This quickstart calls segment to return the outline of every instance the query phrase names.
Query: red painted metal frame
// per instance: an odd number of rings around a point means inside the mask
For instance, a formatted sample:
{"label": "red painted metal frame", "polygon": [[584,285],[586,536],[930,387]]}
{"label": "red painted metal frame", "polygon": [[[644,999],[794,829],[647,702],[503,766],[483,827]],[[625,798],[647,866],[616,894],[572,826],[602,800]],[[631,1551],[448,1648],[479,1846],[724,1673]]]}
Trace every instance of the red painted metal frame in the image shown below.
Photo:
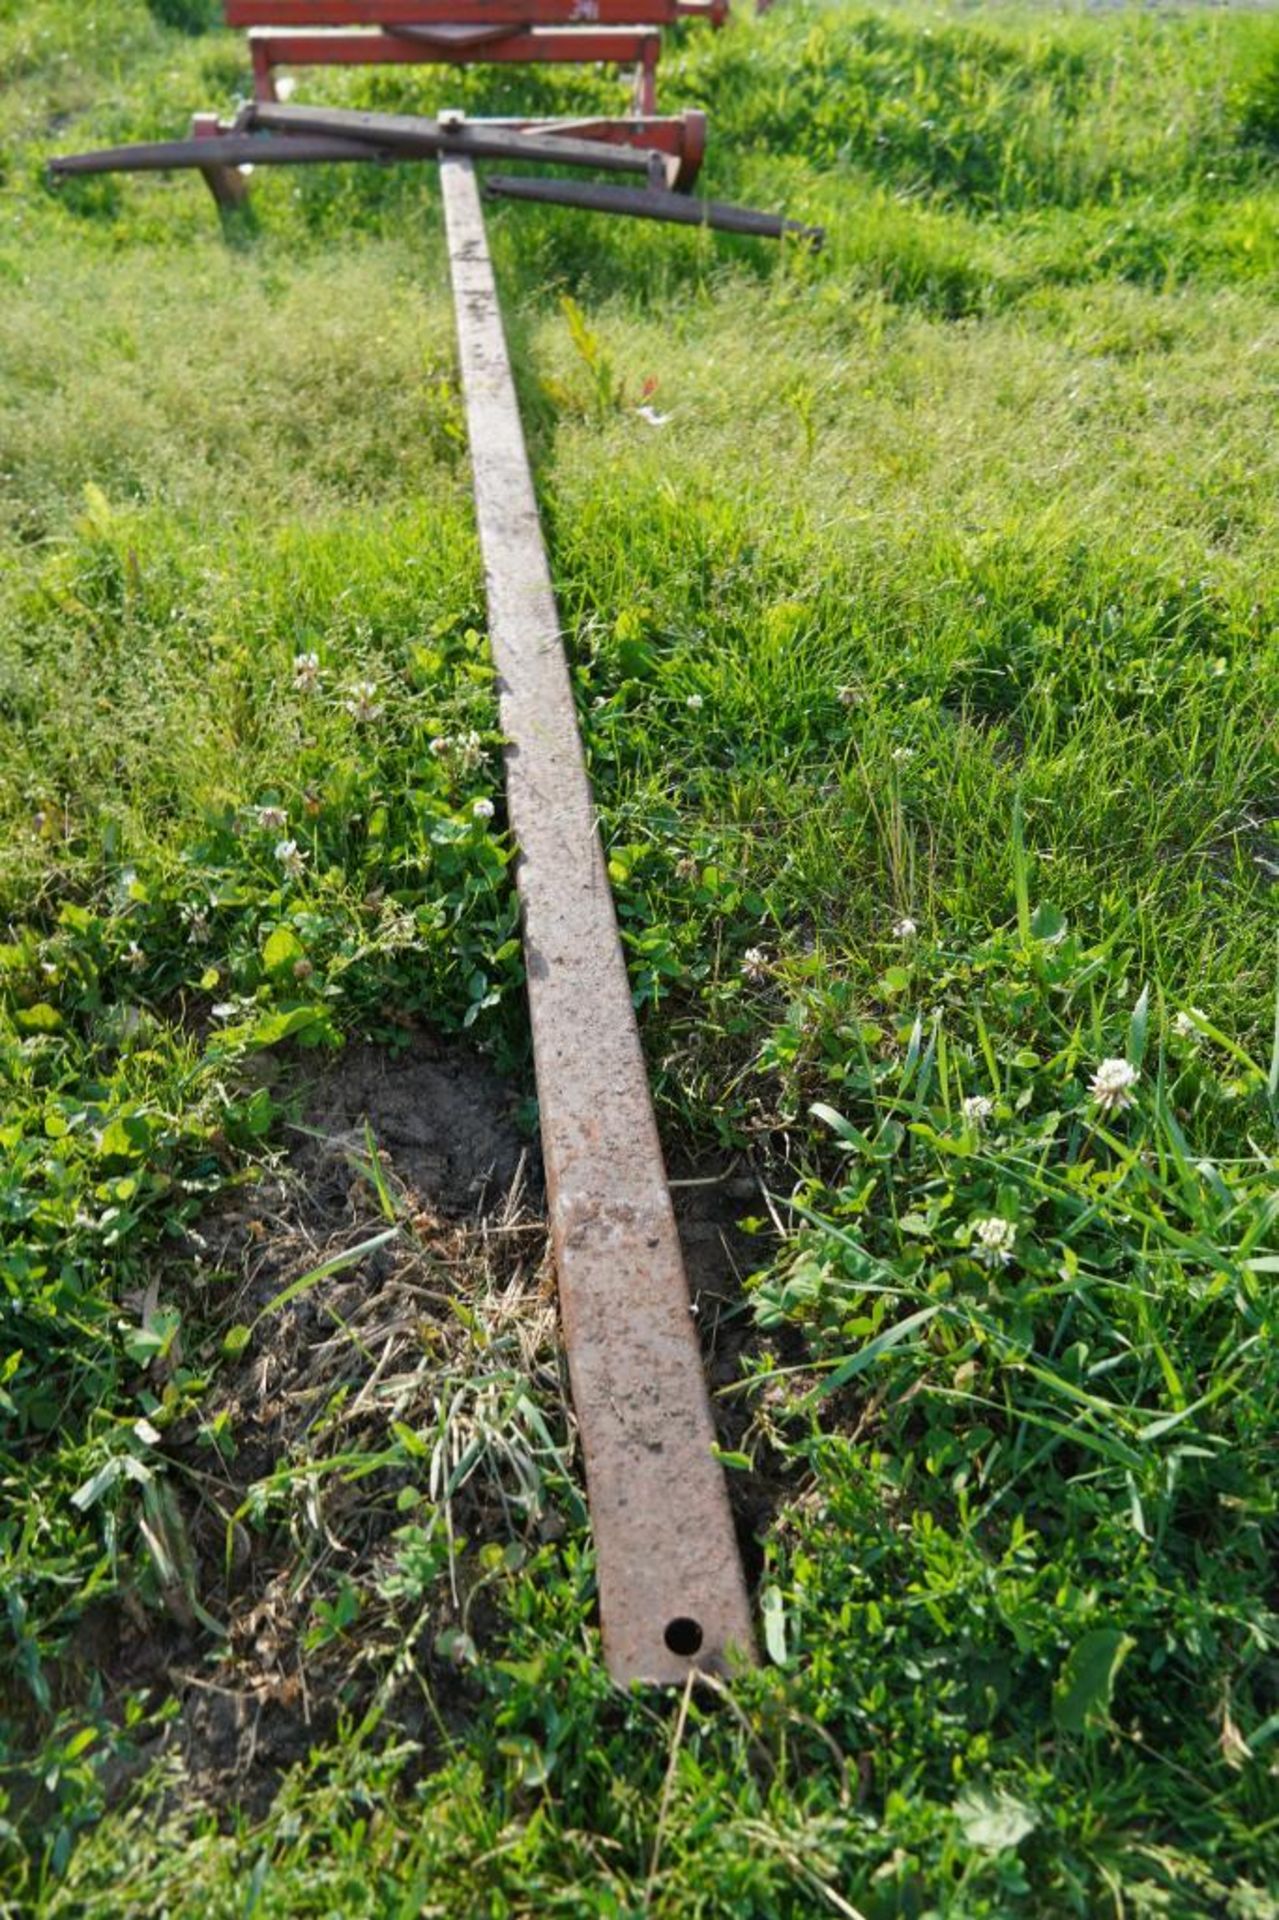
{"label": "red painted metal frame", "polygon": [[475,25],[454,20],[413,34],[363,29],[301,30],[262,27],[249,32],[255,96],[262,101],[276,99],[275,72],[282,67],[376,64],[451,65],[527,63],[590,64],[598,62],[636,66],[633,100],[637,114],[652,114],[656,108],[656,67],[662,46],[657,28],[634,27],[622,29],[519,27],[483,22]]}
{"label": "red painted metal frame", "polygon": [[728,0],[225,0],[226,21],[232,27],[281,26],[285,27],[420,26],[434,23],[535,25],[668,25],[681,18],[702,18],[718,26],[728,17]]}
{"label": "red painted metal frame", "polygon": [[[701,18],[718,27],[727,19],[729,0],[224,0],[228,25],[249,28],[256,98],[275,100],[274,70],[284,65],[407,64],[467,65],[488,62],[608,63],[636,59],[633,108],[647,115],[656,109],[656,70],[661,43],[645,41],[630,54],[595,29],[657,27],[684,18]],[[562,35],[542,31],[549,28],[567,29]]]}

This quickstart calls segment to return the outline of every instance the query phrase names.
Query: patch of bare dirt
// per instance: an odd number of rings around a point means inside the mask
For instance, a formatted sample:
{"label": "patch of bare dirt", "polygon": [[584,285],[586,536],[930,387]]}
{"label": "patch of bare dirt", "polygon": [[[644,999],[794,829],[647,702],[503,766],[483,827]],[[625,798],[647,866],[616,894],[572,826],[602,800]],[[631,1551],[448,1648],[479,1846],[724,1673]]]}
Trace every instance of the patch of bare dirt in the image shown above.
{"label": "patch of bare dirt", "polygon": [[[165,1433],[169,1494],[148,1514],[160,1595],[129,1594],[84,1623],[76,1651],[118,1701],[129,1691],[176,1702],[176,1715],[144,1757],[180,1756],[186,1793],[215,1806],[263,1812],[284,1773],[376,1701],[389,1728],[420,1744],[424,1766],[469,1706],[471,1649],[485,1637],[495,1542],[518,1559],[563,1531],[574,1492],[568,1474],[572,1436],[535,1146],[520,1131],[512,1090],[467,1051],[417,1038],[396,1057],[361,1045],[317,1066],[304,1059],[284,1154],[233,1191],[201,1225],[199,1300],[175,1302],[211,1332],[186,1365],[212,1363],[231,1329],[252,1329],[241,1350],[219,1360],[200,1408]],[[758,1185],[743,1165],[675,1166],[674,1195],[724,1446],[736,1447],[750,1419],[746,1398],[725,1394],[755,1333],[742,1305],[742,1278],[767,1258],[767,1241],[740,1231],[740,1216],[764,1211]],[[447,1507],[446,1579],[437,1568],[416,1594],[401,1578],[406,1527],[428,1531]],[[776,1495],[765,1476],[729,1474],[750,1572]],[[277,1100],[298,1062],[275,1064]]]}
{"label": "patch of bare dirt", "polygon": [[516,1124],[516,1097],[485,1062],[462,1048],[440,1046],[419,1037],[396,1056],[369,1045],[351,1045],[303,1090],[303,1131],[292,1158],[312,1184],[347,1153],[364,1149],[366,1125],[403,1187],[423,1205],[451,1218],[482,1216],[501,1209],[530,1151]]}
{"label": "patch of bare dirt", "polygon": [[[435,1648],[447,1618],[412,1613],[413,1642],[403,1647],[407,1607],[380,1592],[395,1559],[394,1534],[418,1516],[424,1484],[457,1466],[456,1452],[480,1434],[489,1449],[457,1491],[454,1523],[477,1543],[523,1531],[530,1544],[557,1524],[495,1439],[501,1394],[529,1382],[544,1403],[560,1394],[559,1355],[536,1150],[517,1125],[518,1098],[482,1060],[418,1036],[399,1053],[352,1044],[334,1061],[273,1062],[273,1095],[293,1109],[284,1153],[223,1199],[193,1238],[203,1276],[198,1299],[167,1300],[163,1275],[150,1307],[174,1305],[210,1329],[204,1348],[185,1355],[186,1366],[212,1363],[232,1329],[252,1329],[241,1350],[221,1359],[200,1409],[166,1431],[167,1493],[147,1515],[159,1595],[128,1594],[83,1622],[72,1661],[102,1677],[113,1699],[139,1692],[179,1708],[160,1745],[181,1755],[189,1790],[211,1804],[263,1810],[285,1770],[334,1733],[341,1714],[360,1714],[377,1695],[392,1724],[430,1748],[467,1678]],[[466,1605],[466,1553],[455,1555],[447,1612]],[[420,1438],[415,1456],[396,1443],[396,1429]]]}

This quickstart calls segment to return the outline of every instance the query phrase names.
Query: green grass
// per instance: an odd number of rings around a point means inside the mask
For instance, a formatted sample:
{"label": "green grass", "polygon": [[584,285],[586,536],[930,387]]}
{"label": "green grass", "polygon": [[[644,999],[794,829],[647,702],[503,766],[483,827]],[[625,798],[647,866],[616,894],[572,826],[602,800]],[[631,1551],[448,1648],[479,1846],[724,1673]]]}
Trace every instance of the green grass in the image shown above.
{"label": "green grass", "polygon": [[[1279,1875],[1277,953],[1279,27],[1271,15],[786,6],[717,37],[682,30],[663,67],[664,98],[710,109],[709,189],[828,223],[822,257],[516,206],[489,216],[582,717],[664,1130],[673,1146],[752,1154],[781,1227],[745,1294],[729,1468],[769,1508],[757,1590],[770,1664],[687,1702],[611,1692],[592,1623],[593,1567],[551,1356],[515,1339],[497,1280],[460,1281],[459,1334],[419,1360],[435,1414],[345,1447],[336,1406],[262,1480],[236,1522],[292,1558],[297,1633],[340,1717],[265,1812],[203,1808],[155,1746],[163,1699],[104,1691],[88,1626],[205,1605],[181,1543],[195,1476],[181,1446],[244,1339],[195,1238],[214,1203],[285,1142],[284,1097],[259,1069],[356,1036],[395,1046],[406,1020],[468,1033],[528,1089],[520,967],[436,188],[429,169],[258,176],[252,214],[220,230],[198,180],[44,185],[50,151],[170,132],[248,84],[240,46],[183,4],[0,3],[0,1300],[0,1911],[51,1914],[746,1916],[1276,1916]],[[621,102],[611,76],[505,74],[315,80],[332,99],[548,111]],[[312,1488],[349,1483],[404,1524],[374,1560],[309,1533]],[[1091,1079],[1115,1058],[1137,1073],[1128,1106],[1099,1103]],[[453,1509],[430,1477],[436,1454],[469,1463]],[[393,1193],[377,1193],[373,1225],[411,1243]]]}

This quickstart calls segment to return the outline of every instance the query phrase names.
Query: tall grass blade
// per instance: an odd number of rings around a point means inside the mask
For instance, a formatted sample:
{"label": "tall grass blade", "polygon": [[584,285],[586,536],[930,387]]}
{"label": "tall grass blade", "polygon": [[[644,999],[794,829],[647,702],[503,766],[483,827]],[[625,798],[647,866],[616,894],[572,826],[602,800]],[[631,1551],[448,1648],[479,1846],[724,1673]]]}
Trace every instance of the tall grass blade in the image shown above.
{"label": "tall grass blade", "polygon": [[1019,936],[1023,947],[1029,947],[1032,939],[1032,920],[1029,889],[1029,868],[1025,840],[1022,796],[1020,788],[1014,797],[1012,821],[1013,847],[1013,873]]}

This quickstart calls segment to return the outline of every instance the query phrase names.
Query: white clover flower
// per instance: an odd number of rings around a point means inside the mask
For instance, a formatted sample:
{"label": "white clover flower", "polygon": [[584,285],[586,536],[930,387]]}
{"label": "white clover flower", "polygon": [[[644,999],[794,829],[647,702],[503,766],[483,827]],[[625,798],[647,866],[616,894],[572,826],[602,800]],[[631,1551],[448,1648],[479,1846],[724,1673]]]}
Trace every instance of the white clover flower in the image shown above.
{"label": "white clover flower", "polygon": [[293,681],[295,689],[302,691],[312,691],[318,684],[320,672],[319,656],[314,650],[296,654],[293,663]]}
{"label": "white clover flower", "polygon": [[279,842],[274,849],[274,857],[290,878],[298,878],[302,873],[306,856],[294,840],[288,839]]}
{"label": "white clover flower", "polygon": [[1121,1111],[1131,1104],[1131,1089],[1140,1077],[1138,1071],[1126,1058],[1109,1058],[1101,1062],[1090,1083],[1090,1092],[1098,1107],[1104,1111]]}
{"label": "white clover flower", "polygon": [[685,884],[694,881],[699,877],[699,869],[697,860],[690,855],[685,855],[679,859],[674,869],[676,878]]}
{"label": "white clover flower", "polygon": [[359,723],[367,723],[377,718],[382,711],[377,701],[378,689],[376,683],[368,680],[361,680],[353,683],[344,702],[345,708],[349,715]]}
{"label": "white clover flower", "polygon": [[837,701],[844,707],[853,707],[861,702],[862,696],[860,689],[854,684],[841,684],[836,686],[835,693]]}
{"label": "white clover flower", "polygon": [[1014,1224],[998,1216],[975,1218],[971,1224],[972,1238],[978,1250],[978,1257],[987,1265],[993,1267],[1009,1264],[1012,1260],[1016,1237],[1016,1228]]}
{"label": "white clover flower", "polygon": [[486,798],[480,798],[474,802],[471,810],[473,817],[477,820],[487,822],[493,819],[495,812],[494,802]]}
{"label": "white clover flower", "polygon": [[768,976],[767,956],[762,949],[751,947],[746,950],[742,960],[740,970],[742,977],[753,984],[759,984],[767,980]]}
{"label": "white clover flower", "polygon": [[429,742],[429,750],[432,755],[437,758],[443,757],[449,753],[452,743],[448,736],[436,736]]}
{"label": "white clover flower", "polygon": [[483,743],[479,733],[472,730],[458,738],[456,745],[461,770],[465,775],[473,772],[482,764],[484,757]]}
{"label": "white clover flower", "polygon": [[980,1129],[993,1115],[993,1102],[988,1096],[977,1094],[965,1098],[962,1103],[962,1110],[965,1121],[976,1129]]}
{"label": "white clover flower", "polygon": [[283,808],[273,805],[257,807],[257,817],[260,826],[265,829],[278,831],[286,828],[288,823],[287,811]]}
{"label": "white clover flower", "polygon": [[181,918],[188,931],[188,943],[197,946],[206,944],[209,938],[208,914],[205,909],[194,904],[185,904],[180,909]]}
{"label": "white clover flower", "polygon": [[901,745],[893,749],[890,757],[895,764],[902,765],[910,761],[914,756],[914,749]]}
{"label": "white clover flower", "polygon": [[704,697],[699,693],[691,693],[686,700],[686,707],[691,711],[696,712],[702,710],[704,703]]}
{"label": "white clover flower", "polygon": [[905,916],[894,923],[892,930],[894,938],[905,941],[912,939],[917,935],[918,929],[915,919]]}
{"label": "white clover flower", "polygon": [[146,954],[136,941],[130,941],[124,956],[125,962],[132,971],[141,971],[146,966]]}
{"label": "white clover flower", "polygon": [[1203,1037],[1198,1023],[1206,1019],[1206,1015],[1197,1006],[1178,1012],[1173,1021],[1173,1029],[1177,1036],[1183,1039],[1194,1041]]}
{"label": "white clover flower", "polygon": [[384,901],[380,906],[377,932],[379,943],[390,951],[414,946],[418,938],[418,929],[415,917],[411,912]]}

